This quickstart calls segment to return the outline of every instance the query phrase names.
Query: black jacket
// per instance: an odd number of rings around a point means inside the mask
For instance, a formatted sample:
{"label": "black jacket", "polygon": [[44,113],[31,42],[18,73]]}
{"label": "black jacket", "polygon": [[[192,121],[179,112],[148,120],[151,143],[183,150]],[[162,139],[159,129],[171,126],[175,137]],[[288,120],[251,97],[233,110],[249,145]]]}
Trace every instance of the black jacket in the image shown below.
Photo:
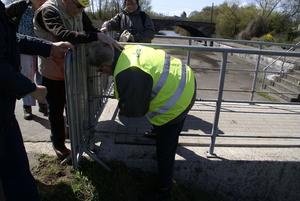
{"label": "black jacket", "polygon": [[35,55],[41,55],[45,57],[49,57],[50,53],[52,42],[47,41],[39,39],[32,37],[16,34],[16,27],[13,21],[10,16],[6,13],[4,5],[1,1],[0,4],[0,156],[3,155],[4,146],[4,142],[5,136],[12,121],[15,118],[14,113],[16,99],[22,98],[27,94],[32,92],[36,90],[35,84],[29,79],[20,73],[20,53],[24,54]]}
{"label": "black jacket", "polygon": [[18,0],[20,1],[15,1],[10,4],[6,6],[6,11],[14,21],[16,25],[17,26],[18,26],[22,17],[22,16],[28,7],[31,3],[31,1],[27,0]]}

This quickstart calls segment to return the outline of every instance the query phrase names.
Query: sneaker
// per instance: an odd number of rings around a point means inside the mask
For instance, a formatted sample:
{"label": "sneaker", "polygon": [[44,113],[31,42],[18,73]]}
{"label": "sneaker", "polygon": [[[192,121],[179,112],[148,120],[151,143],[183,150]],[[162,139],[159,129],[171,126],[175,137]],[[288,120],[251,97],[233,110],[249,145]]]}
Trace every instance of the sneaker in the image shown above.
{"label": "sneaker", "polygon": [[138,198],[139,201],[167,201],[169,198],[170,197],[169,190],[166,190],[162,192],[164,193],[160,193],[157,189],[157,191],[150,193],[144,193],[139,195]]}
{"label": "sneaker", "polygon": [[25,120],[32,120],[33,119],[32,110],[31,106],[23,105],[24,117]]}
{"label": "sneaker", "polygon": [[39,112],[44,113],[42,114],[47,115],[48,113],[47,108],[47,104],[45,104],[39,103]]}

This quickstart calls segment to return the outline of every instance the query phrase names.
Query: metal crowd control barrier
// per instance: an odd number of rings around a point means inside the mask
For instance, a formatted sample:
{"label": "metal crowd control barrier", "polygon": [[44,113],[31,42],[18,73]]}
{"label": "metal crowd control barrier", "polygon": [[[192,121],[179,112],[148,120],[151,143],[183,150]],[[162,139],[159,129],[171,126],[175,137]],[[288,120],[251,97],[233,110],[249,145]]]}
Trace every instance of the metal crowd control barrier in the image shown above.
{"label": "metal crowd control barrier", "polygon": [[[112,88],[111,83],[112,83],[112,79],[105,75],[100,75],[94,71],[96,70],[89,66],[87,60],[89,49],[89,45],[81,44],[76,47],[75,51],[69,51],[66,56],[65,63],[65,73],[66,95],[68,112],[67,113],[67,117],[69,126],[71,147],[71,155],[74,169],[78,169],[78,164],[84,152],[109,170],[111,169],[103,163],[92,151],[94,148],[94,138],[93,127],[97,124],[99,116],[100,116],[107,98],[101,96],[104,94],[109,93]],[[93,95],[99,97],[95,99]],[[70,159],[68,158],[63,163]]]}
{"label": "metal crowd control barrier", "polygon": [[[97,76],[92,68],[88,65],[87,60],[89,49],[84,45],[79,45],[74,52],[68,52],[66,59],[65,71],[66,81],[68,111],[68,117],[70,129],[70,135],[72,154],[73,165],[75,169],[78,168],[78,164],[84,151],[86,153],[91,157],[109,170],[111,169],[99,159],[95,154],[89,151],[93,149],[93,128],[97,123],[103,109],[103,107],[107,98],[113,98],[109,94],[112,88],[111,80]],[[280,103],[257,101],[246,101],[224,100],[222,98],[226,70],[236,70],[234,69],[226,69],[227,59],[229,53],[239,53],[263,55],[289,56],[294,57],[300,57],[300,53],[293,52],[289,52],[245,49],[229,48],[201,47],[197,46],[168,45],[141,43],[121,43],[124,45],[142,45],[154,48],[155,49],[174,50],[193,51],[198,51],[221,52],[222,54],[219,79],[217,100],[206,100],[202,99],[196,101],[211,101],[216,102],[216,106],[214,120],[211,135],[207,135],[212,138],[209,149],[206,153],[207,157],[214,157],[214,149],[216,137],[221,135],[217,135],[221,104],[223,102],[248,103],[273,104],[290,104],[299,105],[300,103]],[[257,68],[251,72],[261,72]],[[101,79],[106,80],[105,82],[101,83]],[[105,83],[106,87],[102,87]]]}

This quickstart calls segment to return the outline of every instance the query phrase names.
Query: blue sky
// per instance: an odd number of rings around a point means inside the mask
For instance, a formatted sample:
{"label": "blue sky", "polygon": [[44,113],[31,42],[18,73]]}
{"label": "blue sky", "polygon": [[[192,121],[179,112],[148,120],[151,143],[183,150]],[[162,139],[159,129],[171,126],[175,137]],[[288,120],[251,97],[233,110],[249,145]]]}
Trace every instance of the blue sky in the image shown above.
{"label": "blue sky", "polygon": [[225,0],[211,0],[207,1],[199,0],[151,0],[152,11],[156,12],[157,13],[163,13],[164,15],[171,16],[175,15],[180,16],[183,11],[185,11],[188,17],[191,12],[196,10],[200,12],[203,8],[208,6],[212,6],[212,2],[214,5],[218,5],[222,4]]}

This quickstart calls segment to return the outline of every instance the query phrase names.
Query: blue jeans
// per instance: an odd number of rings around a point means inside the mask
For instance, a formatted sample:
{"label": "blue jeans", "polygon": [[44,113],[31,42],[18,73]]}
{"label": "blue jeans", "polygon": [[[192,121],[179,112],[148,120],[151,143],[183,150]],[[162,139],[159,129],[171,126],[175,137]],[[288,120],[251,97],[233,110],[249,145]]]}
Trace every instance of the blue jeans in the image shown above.
{"label": "blue jeans", "polygon": [[48,117],[51,133],[50,138],[53,144],[58,147],[63,145],[65,141],[65,122],[63,113],[66,106],[65,87],[65,81],[63,80],[58,81],[56,80],[52,80],[45,77],[43,77],[42,80],[42,85],[46,87],[48,92],[46,96],[46,99],[48,107]]}
{"label": "blue jeans", "polygon": [[14,201],[18,200],[27,201],[40,201],[35,180],[30,171],[29,164],[22,137],[18,123],[15,117],[11,125],[5,138],[5,153],[4,157],[0,157],[0,176],[2,183],[5,196],[7,201]]}

